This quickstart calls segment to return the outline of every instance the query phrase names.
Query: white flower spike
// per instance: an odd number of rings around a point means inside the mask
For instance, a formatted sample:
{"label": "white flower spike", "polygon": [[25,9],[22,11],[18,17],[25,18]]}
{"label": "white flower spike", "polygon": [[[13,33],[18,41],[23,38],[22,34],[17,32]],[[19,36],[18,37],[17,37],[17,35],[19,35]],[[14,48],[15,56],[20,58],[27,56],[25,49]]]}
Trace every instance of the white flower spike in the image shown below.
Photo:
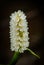
{"label": "white flower spike", "polygon": [[10,19],[11,17],[10,22],[10,40],[11,44],[10,47],[12,51],[15,51],[15,54],[14,54],[12,59],[9,65],[13,65],[13,64],[15,60],[15,64],[17,60],[20,53],[22,53],[26,50],[28,50],[28,51],[32,53],[30,54],[32,54],[38,58],[40,59],[41,58],[30,49],[28,48],[29,44],[29,40],[28,33],[29,35],[28,28],[28,23],[26,19],[26,16],[23,11],[19,10],[18,11],[11,14]]}
{"label": "white flower spike", "polygon": [[10,19],[11,17],[10,22],[10,38],[11,46],[10,47],[12,51],[23,53],[26,49],[27,50],[28,45],[29,47],[29,43],[28,39],[29,41],[28,33],[29,35],[28,28],[28,23],[26,19],[26,16],[23,11],[19,10],[18,11],[11,14]]}

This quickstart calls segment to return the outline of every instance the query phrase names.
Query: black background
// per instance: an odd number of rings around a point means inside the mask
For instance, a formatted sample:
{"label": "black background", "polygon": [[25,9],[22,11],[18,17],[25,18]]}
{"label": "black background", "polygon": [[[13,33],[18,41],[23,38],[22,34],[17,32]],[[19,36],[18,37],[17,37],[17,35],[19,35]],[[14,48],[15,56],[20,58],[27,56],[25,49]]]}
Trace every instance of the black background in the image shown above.
{"label": "black background", "polygon": [[10,61],[11,60],[14,53],[14,51],[13,53],[10,49],[10,45],[9,32],[9,23],[10,19],[9,16],[10,16],[12,12],[19,10],[20,10],[24,11],[27,17],[27,18],[29,25],[28,24],[29,28],[30,36],[29,34],[30,40],[29,39],[30,43],[30,44],[29,48],[33,50],[35,52],[40,55],[41,58],[39,59],[32,55],[27,51],[26,51],[22,54],[21,55],[21,56],[17,63],[15,64],[18,65],[39,65],[37,64],[42,65],[44,65],[44,2],[42,0],[38,1],[40,0],[36,1],[38,0],[34,1],[28,0],[13,0],[15,1],[11,0],[12,1],[8,0],[10,1],[6,0],[0,0],[0,64],[2,64],[7,65]]}

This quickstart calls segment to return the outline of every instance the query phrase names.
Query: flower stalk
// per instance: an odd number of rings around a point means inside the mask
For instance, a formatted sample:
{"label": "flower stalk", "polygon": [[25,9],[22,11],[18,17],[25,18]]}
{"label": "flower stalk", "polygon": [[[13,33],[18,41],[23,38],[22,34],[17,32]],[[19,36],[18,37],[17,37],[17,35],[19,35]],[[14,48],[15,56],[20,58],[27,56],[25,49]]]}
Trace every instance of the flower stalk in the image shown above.
{"label": "flower stalk", "polygon": [[19,52],[15,52],[11,61],[9,64],[10,65],[15,65],[19,58],[20,53]]}

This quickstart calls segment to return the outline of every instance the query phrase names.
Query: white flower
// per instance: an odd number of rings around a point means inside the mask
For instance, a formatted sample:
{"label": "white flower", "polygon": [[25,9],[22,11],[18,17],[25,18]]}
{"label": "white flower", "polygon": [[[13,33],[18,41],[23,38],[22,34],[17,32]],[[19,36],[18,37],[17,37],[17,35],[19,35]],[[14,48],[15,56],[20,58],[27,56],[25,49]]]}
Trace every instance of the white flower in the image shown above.
{"label": "white flower", "polygon": [[12,51],[16,51],[17,53],[17,51],[21,53],[22,53],[26,50],[29,45],[29,41],[27,40],[29,40],[28,33],[28,22],[27,22],[25,14],[20,10],[17,11],[19,12],[15,12],[11,14],[10,19],[11,17],[10,22],[10,36],[11,48]]}

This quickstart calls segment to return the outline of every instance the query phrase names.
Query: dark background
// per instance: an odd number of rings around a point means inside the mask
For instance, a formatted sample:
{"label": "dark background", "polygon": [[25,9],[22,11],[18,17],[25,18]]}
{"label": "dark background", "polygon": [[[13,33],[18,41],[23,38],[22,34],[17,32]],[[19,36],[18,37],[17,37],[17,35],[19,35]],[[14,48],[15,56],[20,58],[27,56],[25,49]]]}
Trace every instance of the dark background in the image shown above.
{"label": "dark background", "polygon": [[21,56],[16,64],[17,65],[39,65],[37,64],[42,65],[44,65],[44,2],[42,0],[38,1],[40,0],[36,1],[38,0],[33,1],[29,0],[16,0],[14,1],[10,0],[12,1],[8,0],[10,1],[4,0],[0,0],[0,64],[2,64],[7,65],[10,61],[11,60],[14,53],[14,51],[13,53],[10,49],[10,45],[9,32],[9,25],[10,17],[8,16],[10,16],[12,12],[19,10],[25,11],[23,12],[26,14],[27,18],[27,20],[29,24],[29,26],[28,24],[29,28],[30,36],[29,34],[30,39],[29,42],[30,40],[30,44],[29,48],[33,50],[35,53],[39,54],[41,58],[39,59],[34,56],[27,51],[26,51],[22,54],[21,55]]}

